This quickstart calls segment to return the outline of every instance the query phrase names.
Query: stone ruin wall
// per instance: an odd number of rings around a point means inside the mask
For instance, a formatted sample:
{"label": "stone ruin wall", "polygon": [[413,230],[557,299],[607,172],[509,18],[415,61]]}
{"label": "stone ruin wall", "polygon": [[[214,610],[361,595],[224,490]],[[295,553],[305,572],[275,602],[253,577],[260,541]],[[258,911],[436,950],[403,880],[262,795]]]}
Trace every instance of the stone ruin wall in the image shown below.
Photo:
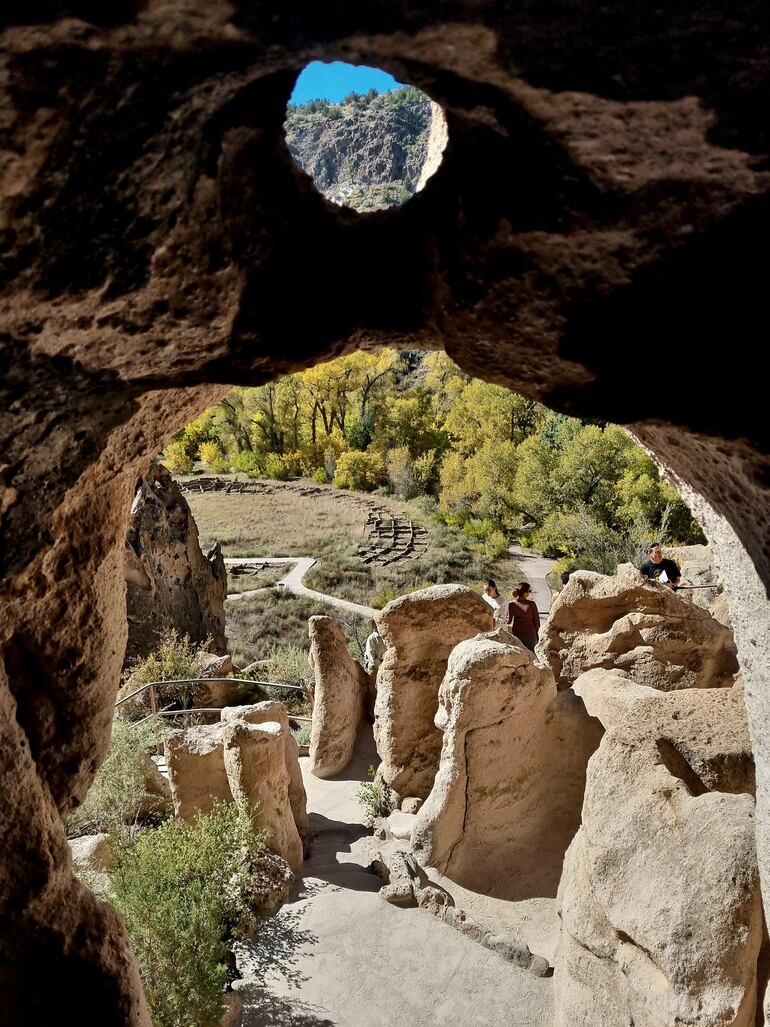
{"label": "stone ruin wall", "polygon": [[[13,1],[6,7],[0,55],[0,275],[3,281],[0,542],[0,743],[3,753],[2,900],[11,939],[0,952],[8,1015],[19,1023],[54,1020],[76,1005],[83,1023],[148,1023],[137,973],[118,919],[76,884],[59,816],[83,798],[104,754],[126,640],[122,546],[135,481],[169,435],[222,395],[230,382],[252,385],[363,345],[443,346],[463,368],[569,413],[625,422],[662,463],[703,524],[727,588],[757,768],[757,832],[760,872],[770,893],[770,744],[768,451],[761,376],[751,373],[756,325],[764,323],[764,273],[757,260],[768,231],[767,7],[751,1],[700,8],[578,7],[431,5],[419,10],[386,4],[365,13],[348,1],[329,11],[246,5],[123,3],[99,10],[77,2],[31,8]],[[316,57],[379,65],[426,91],[446,111],[449,140],[440,169],[403,210],[367,219],[329,208],[289,160],[280,136],[284,107],[299,68]],[[678,388],[647,389],[644,372],[651,366]],[[347,282],[345,307],[337,302],[339,280]]]}

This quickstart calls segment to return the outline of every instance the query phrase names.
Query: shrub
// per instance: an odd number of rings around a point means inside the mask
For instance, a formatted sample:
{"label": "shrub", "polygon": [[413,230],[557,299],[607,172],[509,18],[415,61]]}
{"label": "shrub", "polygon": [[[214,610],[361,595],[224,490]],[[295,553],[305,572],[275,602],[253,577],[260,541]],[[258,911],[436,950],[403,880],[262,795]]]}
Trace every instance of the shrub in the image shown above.
{"label": "shrub", "polygon": [[313,473],[312,477],[314,481],[324,484],[329,482],[329,475],[324,467],[318,467]]}
{"label": "shrub", "polygon": [[264,471],[259,455],[253,451],[243,451],[230,455],[229,462],[233,470],[237,472],[245,473],[253,477],[259,477]]}
{"label": "shrub", "polygon": [[296,741],[299,746],[306,746],[310,744],[311,724],[302,724],[291,731]]}
{"label": "shrub", "polygon": [[249,815],[232,804],[218,803],[209,815],[199,815],[193,824],[172,820],[153,831],[141,833],[132,844],[117,846],[117,868],[111,873],[112,901],[124,919],[155,1024],[159,1027],[208,1027],[218,1021],[224,1010],[223,989],[227,979],[227,941],[247,929],[254,900],[264,839],[254,832]]}
{"label": "shrub", "polygon": [[364,811],[364,820],[366,825],[371,827],[377,819],[389,816],[395,810],[395,805],[392,800],[390,790],[385,783],[376,779],[374,766],[370,765],[368,771],[369,782],[362,783],[356,794],[356,799]]}
{"label": "shrub", "polygon": [[394,492],[406,499],[412,498],[417,490],[417,483],[415,469],[415,463],[406,446],[393,449],[389,452],[386,463],[388,480]]}
{"label": "shrub", "polygon": [[163,452],[162,457],[163,464],[171,471],[178,474],[190,474],[193,470],[194,464],[193,460],[186,451],[184,443],[180,441],[173,441],[168,443]]}
{"label": "shrub", "polygon": [[208,466],[213,466],[217,461],[221,459],[222,455],[218,445],[214,442],[210,441],[204,441],[199,448],[199,456],[201,461]]}
{"label": "shrub", "polygon": [[[201,643],[192,643],[187,635],[179,636],[174,629],[162,634],[157,649],[148,656],[137,662],[125,672],[122,685],[118,694],[119,698],[129,694],[143,685],[153,681],[181,679],[198,679],[203,661],[203,654],[210,643],[210,638]],[[155,689],[160,705],[175,704],[188,709],[196,687],[192,681],[186,680],[180,683],[165,685]],[[135,718],[146,714],[148,705],[147,691],[119,707],[121,715]]]}
{"label": "shrub", "polygon": [[277,480],[288,480],[292,476],[289,468],[283,458],[274,453],[269,453],[266,458],[265,463],[265,473],[269,478]]}
{"label": "shrub", "polygon": [[111,741],[107,755],[94,780],[83,802],[67,819],[67,833],[72,836],[85,829],[118,833],[134,819],[145,798],[146,759],[155,742],[151,725],[135,725],[117,717],[113,720]]}
{"label": "shrub", "polygon": [[335,486],[340,488],[370,491],[384,482],[384,469],[382,456],[376,453],[355,451],[349,451],[340,454],[337,461],[333,479]]}

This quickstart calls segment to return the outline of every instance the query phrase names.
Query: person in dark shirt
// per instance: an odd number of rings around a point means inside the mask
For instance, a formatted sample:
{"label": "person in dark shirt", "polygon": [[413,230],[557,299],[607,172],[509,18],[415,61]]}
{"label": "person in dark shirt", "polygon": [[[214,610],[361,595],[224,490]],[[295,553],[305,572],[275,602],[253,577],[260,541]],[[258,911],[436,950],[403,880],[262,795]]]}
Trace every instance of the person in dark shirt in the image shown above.
{"label": "person in dark shirt", "polygon": [[641,566],[640,571],[645,578],[659,580],[664,574],[663,583],[673,588],[679,584],[681,576],[680,568],[674,561],[663,557],[662,548],[660,542],[654,542],[648,548],[648,560]]}

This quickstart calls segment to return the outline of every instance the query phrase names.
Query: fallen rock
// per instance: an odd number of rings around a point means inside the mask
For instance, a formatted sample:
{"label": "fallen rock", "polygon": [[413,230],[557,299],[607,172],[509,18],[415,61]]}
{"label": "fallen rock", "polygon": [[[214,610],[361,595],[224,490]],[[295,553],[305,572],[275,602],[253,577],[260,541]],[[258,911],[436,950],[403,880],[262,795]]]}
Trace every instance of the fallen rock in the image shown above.
{"label": "fallen rock", "polygon": [[223,746],[223,729],[221,723],[172,731],[163,740],[168,769],[171,793],[176,818],[191,821],[198,812],[209,813],[216,800],[231,801],[233,797],[225,768]]}
{"label": "fallen rock", "polygon": [[565,851],[579,827],[587,761],[600,742],[601,725],[588,715],[581,699],[568,690],[558,692],[550,671],[532,661],[531,655],[502,630],[462,642],[452,651],[441,687],[436,723],[443,732],[441,759],[433,788],[416,817],[411,837],[412,849],[421,865],[435,867],[452,880],[472,890],[510,900],[556,895]]}
{"label": "fallen rock", "polygon": [[368,685],[368,676],[362,666],[349,655],[344,631],[332,617],[314,616],[309,619],[310,662],[315,678],[315,685],[309,753],[311,773],[320,778],[333,777],[347,767],[353,755],[358,728],[364,714]]}
{"label": "fallen rock", "polygon": [[412,814],[416,814],[423,804],[424,800],[418,797],[407,797],[402,800],[400,807],[400,810],[405,813]]}
{"label": "fallen rock", "polygon": [[439,585],[400,597],[389,604],[378,615],[379,632],[387,647],[378,673],[374,731],[378,752],[382,761],[380,771],[385,782],[401,796],[427,798],[438,767],[442,735],[434,724],[438,701],[438,692],[451,651],[458,643],[487,629],[490,623],[489,608],[480,595],[462,585]]}
{"label": "fallen rock", "polygon": [[234,801],[252,812],[254,827],[266,833],[268,847],[286,860],[292,870],[299,870],[303,861],[303,845],[289,804],[289,777],[286,765],[284,731],[278,722],[252,724],[240,719],[226,720],[221,726],[225,769]]}
{"label": "fallen rock", "polygon": [[87,835],[69,840],[73,864],[78,870],[88,870],[98,872],[108,871],[113,866],[114,860],[111,845],[110,835],[105,833],[93,835]]}
{"label": "fallen rock", "polygon": [[227,591],[226,567],[217,543],[206,557],[201,550],[196,525],[188,504],[168,470],[161,465],[155,465],[139,483],[131,510],[125,553],[126,605],[129,631],[125,660],[130,662],[147,655],[156,648],[159,634],[169,630],[188,636],[194,642],[204,642],[209,638],[215,652],[224,652],[226,648],[224,601]]}
{"label": "fallen rock", "polygon": [[310,824],[307,812],[307,799],[299,761],[300,752],[296,741],[290,730],[287,710],[283,704],[274,700],[270,700],[247,706],[230,707],[222,710],[221,718],[223,723],[238,719],[254,724],[273,722],[279,723],[283,732],[285,761],[289,782],[289,800],[296,827],[303,841],[309,838],[311,833]]}
{"label": "fallen rock", "polygon": [[[725,689],[660,694],[594,671],[578,682],[587,704],[610,726],[588,767],[582,825],[567,853],[559,896],[562,930],[556,959],[555,1000],[557,1027],[579,1024],[633,1024],[639,1027],[749,1027],[754,1024],[758,958],[763,930],[754,839],[754,800],[750,794],[729,792],[749,777],[741,769],[740,737],[748,744],[740,695]],[[628,710],[622,711],[622,688],[628,691]]]}
{"label": "fallen rock", "polygon": [[252,911],[259,916],[269,916],[276,912],[286,901],[295,878],[293,871],[285,859],[269,849],[265,849],[259,859],[258,870],[251,882],[249,892]]}
{"label": "fallen rock", "polygon": [[379,895],[391,904],[404,908],[417,906],[419,891],[419,871],[413,857],[408,853],[398,850],[390,854],[387,860],[387,868],[389,875],[388,883],[380,889]]}
{"label": "fallen rock", "polygon": [[383,820],[383,825],[385,828],[387,836],[395,839],[409,841],[416,821],[416,815],[403,811],[396,810]]}
{"label": "fallen rock", "polygon": [[231,707],[242,702],[246,688],[241,682],[230,680],[219,680],[206,682],[206,679],[224,678],[237,672],[230,654],[220,655],[205,652],[200,654],[201,666],[198,677],[202,681],[196,688],[192,698],[192,705],[195,709]]}
{"label": "fallen rock", "polygon": [[542,629],[536,652],[539,659],[550,667],[560,688],[568,688],[582,672],[595,668],[624,670],[638,683],[662,690],[731,686],[738,669],[735,646],[731,631],[704,610],[657,582],[645,581],[631,564],[618,566],[617,575],[607,576],[587,571],[575,571],[554,603],[549,616]]}

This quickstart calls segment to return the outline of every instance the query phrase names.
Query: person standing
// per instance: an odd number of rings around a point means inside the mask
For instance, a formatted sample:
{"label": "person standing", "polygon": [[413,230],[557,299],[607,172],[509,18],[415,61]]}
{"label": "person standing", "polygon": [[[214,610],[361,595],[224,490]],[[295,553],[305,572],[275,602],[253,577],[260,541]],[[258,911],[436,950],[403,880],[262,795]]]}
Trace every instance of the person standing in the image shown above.
{"label": "person standing", "polygon": [[482,597],[491,608],[492,618],[491,626],[493,631],[498,627],[507,625],[508,615],[508,605],[503,596],[498,589],[496,583],[493,579],[488,579],[484,587]]}
{"label": "person standing", "polygon": [[672,560],[664,558],[661,543],[653,542],[648,547],[648,560],[641,566],[640,571],[645,578],[655,580],[672,588],[676,587],[681,579],[681,571],[677,564]]}
{"label": "person standing", "polygon": [[528,582],[520,582],[514,590],[514,598],[508,605],[508,624],[512,633],[530,650],[534,651],[535,645],[538,639],[540,624],[540,618],[536,603],[529,598],[532,591]]}

